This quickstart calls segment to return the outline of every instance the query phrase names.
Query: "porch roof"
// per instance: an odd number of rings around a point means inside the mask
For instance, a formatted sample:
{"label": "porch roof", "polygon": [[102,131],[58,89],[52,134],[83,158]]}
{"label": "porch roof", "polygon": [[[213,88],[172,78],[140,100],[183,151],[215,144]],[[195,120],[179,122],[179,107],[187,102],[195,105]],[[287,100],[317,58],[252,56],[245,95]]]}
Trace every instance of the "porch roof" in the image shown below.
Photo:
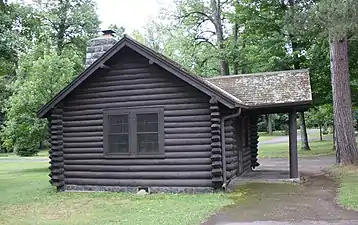
{"label": "porch roof", "polygon": [[251,108],[272,107],[279,106],[302,105],[307,105],[312,103],[312,94],[309,75],[309,71],[305,69],[306,70],[294,70],[252,74],[236,75],[220,76],[206,79],[206,81],[222,89],[237,98],[241,100],[243,104],[248,106]]}

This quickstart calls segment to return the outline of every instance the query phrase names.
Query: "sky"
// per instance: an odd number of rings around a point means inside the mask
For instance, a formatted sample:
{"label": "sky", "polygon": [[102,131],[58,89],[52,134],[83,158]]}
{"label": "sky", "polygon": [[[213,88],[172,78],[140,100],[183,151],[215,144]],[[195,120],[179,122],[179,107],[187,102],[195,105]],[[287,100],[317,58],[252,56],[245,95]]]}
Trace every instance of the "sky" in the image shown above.
{"label": "sky", "polygon": [[106,29],[111,24],[116,24],[125,27],[127,33],[129,33],[136,29],[137,30],[141,30],[148,20],[153,19],[159,15],[161,8],[169,5],[173,1],[167,0],[96,0],[98,9],[97,10],[101,23],[101,29]]}
{"label": "sky", "polygon": [[[172,4],[173,0],[95,0],[97,4],[97,13],[99,16],[101,22],[100,29],[107,29],[110,24],[117,24],[118,26],[122,26],[126,28],[126,33],[130,33],[134,30],[141,30],[142,28],[151,18],[154,19],[159,15],[161,7],[162,8],[168,7]],[[22,0],[27,3],[31,3],[33,0]],[[10,3],[16,0],[9,0]]]}

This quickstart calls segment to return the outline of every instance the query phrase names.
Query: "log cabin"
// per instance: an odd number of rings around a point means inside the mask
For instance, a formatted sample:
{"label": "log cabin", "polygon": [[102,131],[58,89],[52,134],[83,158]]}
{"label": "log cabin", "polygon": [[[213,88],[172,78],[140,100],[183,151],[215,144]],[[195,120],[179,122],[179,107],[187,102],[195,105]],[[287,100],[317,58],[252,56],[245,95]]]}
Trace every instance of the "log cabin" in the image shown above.
{"label": "log cabin", "polygon": [[47,118],[51,137],[50,164],[50,183],[60,191],[122,191],[135,192],[142,189],[152,192],[182,192],[191,193],[221,190],[231,181],[258,166],[258,142],[257,119],[260,114],[283,112],[289,114],[290,136],[290,177],[295,178],[299,177],[297,165],[296,112],[306,110],[311,104],[312,98],[309,74],[308,70],[295,70],[243,75],[218,76],[204,79],[189,72],[171,60],[127,36],[118,41],[111,36],[112,31],[104,31],[104,35],[89,41],[87,47],[85,70],[38,111],[38,118]]}

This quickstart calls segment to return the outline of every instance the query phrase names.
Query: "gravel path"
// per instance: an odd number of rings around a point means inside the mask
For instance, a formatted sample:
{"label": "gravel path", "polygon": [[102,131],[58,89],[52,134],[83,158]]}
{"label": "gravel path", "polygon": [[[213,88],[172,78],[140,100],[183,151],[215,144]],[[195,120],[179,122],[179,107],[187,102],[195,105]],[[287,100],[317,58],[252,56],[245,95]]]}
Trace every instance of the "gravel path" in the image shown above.
{"label": "gravel path", "polygon": [[[208,219],[203,225],[287,225],[291,224],[304,225],[316,224],[321,225],[329,224],[336,225],[343,225],[358,224],[358,212],[343,209],[335,203],[337,184],[323,173],[324,169],[330,167],[334,162],[334,157],[322,157],[318,158],[304,158],[300,159],[300,166],[301,175],[305,176],[306,181],[303,185],[280,184],[265,184],[251,183],[242,185],[238,188],[247,192],[247,197],[237,199],[235,204],[224,209]],[[264,169],[274,168],[278,169],[287,167],[287,159],[263,159],[260,162]]]}

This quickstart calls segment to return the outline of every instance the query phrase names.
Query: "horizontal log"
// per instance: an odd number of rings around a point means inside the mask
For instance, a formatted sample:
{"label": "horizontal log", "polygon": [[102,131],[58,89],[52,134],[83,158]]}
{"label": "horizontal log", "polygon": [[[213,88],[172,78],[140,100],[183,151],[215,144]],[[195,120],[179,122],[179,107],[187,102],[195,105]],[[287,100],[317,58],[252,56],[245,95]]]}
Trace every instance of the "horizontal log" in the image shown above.
{"label": "horizontal log", "polygon": [[186,139],[195,138],[193,139],[200,138],[211,138],[211,134],[209,133],[191,133],[187,134],[165,134],[165,139]]}
{"label": "horizontal log", "polygon": [[84,126],[99,126],[97,125],[101,126],[103,124],[103,120],[101,119],[97,119],[99,120],[91,120],[69,121],[64,121],[63,123],[64,127],[72,127],[81,126],[79,127]]}
{"label": "horizontal log", "polygon": [[84,127],[64,127],[63,129],[64,133],[71,132],[102,132],[103,130],[103,126],[88,126]]}
{"label": "horizontal log", "polygon": [[62,124],[60,125],[51,125],[51,130],[62,130],[63,126]]}
{"label": "horizontal log", "polygon": [[[185,145],[183,146],[165,146],[165,152],[169,153],[170,152],[208,152],[211,150],[211,146],[209,145]],[[77,154],[86,153],[99,153],[103,154],[103,148],[101,147],[98,148],[90,146],[91,147],[70,147],[72,148],[66,147],[63,151],[66,153],[70,153],[68,154],[75,153],[73,154],[79,153]]]}
{"label": "horizontal log", "polygon": [[210,127],[196,127],[192,128],[166,128],[165,130],[165,134],[182,133],[203,133],[208,132],[208,134],[211,130]]}
{"label": "horizontal log", "polygon": [[61,125],[63,121],[62,118],[62,117],[59,119],[52,119],[51,121],[51,125]]}
{"label": "horizontal log", "polygon": [[211,159],[209,158],[201,158],[195,159],[197,158],[181,159],[137,159],[133,158],[135,159],[108,159],[90,160],[86,160],[82,159],[78,160],[74,160],[64,159],[64,163],[67,165],[132,165],[186,165],[211,165]]}
{"label": "horizontal log", "polygon": [[195,138],[197,139],[192,138],[190,139],[165,139],[165,145],[168,146],[186,145],[210,145],[211,141],[211,139],[209,138]]}
{"label": "horizontal log", "polygon": [[80,142],[70,143],[66,143],[66,142],[63,144],[64,148],[74,148],[78,147],[81,148],[92,147],[94,148],[103,147],[103,142],[101,141],[97,141],[99,142]]}
{"label": "horizontal log", "polygon": [[151,172],[164,171],[168,172],[187,171],[211,171],[211,165],[143,165],[124,166],[118,165],[114,166],[100,165],[65,165],[64,168],[68,171],[86,171],[91,172],[89,171],[96,172]]}
{"label": "horizontal log", "polygon": [[92,105],[94,109],[95,108],[100,108],[111,107],[110,103],[111,104],[123,102],[141,101],[148,100],[174,99],[187,98],[194,97],[194,93],[187,93],[183,92],[185,93],[167,93],[153,94],[149,93],[142,95],[136,95],[120,96],[103,98],[91,99],[84,99],[76,100],[70,99],[67,103],[65,109],[70,106],[74,108],[81,106],[82,106],[83,109],[87,109],[91,108]]}
{"label": "horizontal log", "polygon": [[103,155],[103,149],[102,147],[98,148],[94,148],[90,147],[85,148],[81,147],[83,148],[66,148],[62,151],[65,153],[74,154],[91,153],[102,153]]}
{"label": "horizontal log", "polygon": [[250,162],[251,160],[251,155],[245,155],[247,156],[243,156],[242,161],[245,162]]}
{"label": "horizontal log", "polygon": [[85,115],[76,115],[78,116],[71,115],[67,115],[69,114],[64,115],[63,120],[65,122],[75,121],[79,121],[84,120],[84,121],[91,120],[102,120],[103,118],[103,110],[93,110],[93,114]]}
{"label": "horizontal log", "polygon": [[[165,153],[165,158],[210,158],[212,152],[208,151],[206,152],[169,152]],[[105,159],[105,157],[103,153],[71,153],[65,150],[65,154],[63,156],[64,160],[80,160],[85,159],[89,160],[96,159]],[[150,159],[150,158],[154,156],[145,156]],[[132,160],[136,160],[135,158]],[[127,156],[122,156],[125,157]],[[142,156],[137,156],[140,157]]]}
{"label": "horizontal log", "polygon": [[109,92],[121,90],[125,90],[142,89],[148,89],[158,87],[165,87],[172,86],[174,85],[166,80],[154,83],[136,83],[132,82],[132,84],[120,85],[122,86],[114,85],[105,85],[94,87],[92,87],[88,89],[79,90],[77,93],[80,95],[93,94],[104,92]]}
{"label": "horizontal log", "polygon": [[163,73],[161,72],[156,72],[150,71],[150,68],[146,67],[138,68],[138,65],[134,65],[132,69],[137,71],[133,71],[119,70],[113,71],[112,69],[104,76],[97,80],[97,83],[103,81],[113,81],[128,80],[132,80],[132,83],[136,83],[134,82],[138,79],[163,78]]}
{"label": "horizontal log", "polygon": [[85,117],[87,120],[86,116],[90,116],[95,115],[93,116],[100,115],[101,115],[101,118],[103,118],[103,109],[85,109],[83,110],[76,111],[66,110],[64,113],[64,120],[71,120],[71,118],[75,118],[74,120],[78,117]]}
{"label": "horizontal log", "polygon": [[166,82],[167,80],[163,77],[153,77],[149,78],[139,78],[135,81],[131,80],[126,80],[108,81],[104,81],[101,79],[100,81],[96,82],[92,82],[86,85],[86,88],[81,91],[86,92],[91,92],[89,91],[95,92],[99,92],[108,89],[104,89],[107,87],[116,86],[124,86],[133,84],[134,82],[138,83],[147,84],[161,82]]}
{"label": "horizontal log", "polygon": [[205,152],[166,152],[165,154],[165,158],[210,158],[211,156],[211,152],[209,151]]}
{"label": "horizontal log", "polygon": [[[138,98],[138,96],[134,96],[138,99],[129,101],[130,100],[122,99],[124,100],[119,102],[117,101],[113,101],[109,103],[94,104],[82,105],[66,105],[65,108],[66,112],[73,111],[96,110],[102,110],[105,108],[110,108],[133,107],[155,106],[159,107],[165,105],[171,105],[187,103],[191,102],[195,102],[197,103],[202,101],[206,101],[206,99],[201,100],[197,98],[193,97],[186,97],[182,96],[181,99],[179,96],[184,94],[171,94],[170,93],[171,97],[167,95],[168,99],[165,99],[155,98],[152,96],[144,98]],[[77,114],[80,115],[86,115],[86,112],[81,112]],[[176,99],[174,95],[178,95]],[[148,99],[153,98],[152,101]]]}
{"label": "horizontal log", "polygon": [[154,172],[134,172],[136,173],[130,172],[98,172],[76,171],[68,171],[66,170],[64,174],[66,178],[75,178],[106,179],[211,179],[211,171],[201,171],[179,172],[164,172],[160,171]]}
{"label": "horizontal log", "polygon": [[183,116],[168,116],[168,115],[164,118],[164,121],[165,123],[170,122],[191,122],[195,121],[196,122],[200,122],[204,121],[205,122],[210,121],[210,115],[201,115]]}
{"label": "horizontal log", "polygon": [[[71,99],[71,104],[76,102],[81,104],[85,104],[91,102],[97,103],[107,99],[111,99],[117,97],[133,96],[144,95],[148,95],[165,94],[183,92],[189,92],[188,88],[180,87],[174,87],[168,86],[166,87],[162,87],[147,89],[139,89],[121,90],[106,92],[101,92],[85,94],[79,95],[81,94],[77,94],[74,99]],[[89,100],[94,100],[92,101]]]}
{"label": "horizontal log", "polygon": [[84,142],[102,142],[103,140],[103,136],[101,135],[97,135],[99,136],[89,137],[69,137],[67,136],[63,138],[63,140],[66,144],[69,143],[76,143],[76,142],[80,144]]}
{"label": "horizontal log", "polygon": [[227,170],[233,170],[238,169],[239,164],[238,164],[237,160],[236,162],[232,162],[231,164],[227,164]]}
{"label": "horizontal log", "polygon": [[207,144],[206,145],[202,144],[199,144],[195,145],[185,145],[169,146],[164,146],[165,152],[200,152],[206,152],[211,150],[211,146]]}
{"label": "horizontal log", "polygon": [[206,108],[202,109],[196,109],[178,110],[171,110],[173,111],[165,110],[164,112],[164,116],[179,116],[196,115],[209,115],[210,113],[209,109],[205,109]]}
{"label": "horizontal log", "polygon": [[[198,122],[195,121],[191,122],[168,122],[164,123],[164,127],[172,128],[173,127],[210,127],[210,124],[212,124],[208,121],[202,121]],[[103,124],[103,120],[101,119],[97,120],[94,120],[66,121],[63,123],[64,127],[75,127],[94,126],[100,126]],[[184,110],[182,111],[178,110],[177,113],[181,113],[185,114],[187,113],[187,109],[185,112]]]}
{"label": "horizontal log", "polygon": [[84,137],[82,138],[100,137],[98,136],[102,137],[103,136],[103,132],[66,132],[63,134],[63,138],[66,139],[66,137],[80,138]]}
{"label": "horizontal log", "polygon": [[75,185],[87,185],[110,186],[130,186],[134,187],[141,186],[149,187],[162,186],[171,187],[169,186],[178,187],[211,187],[212,183],[211,184],[211,179],[176,179],[178,180],[172,179],[159,179],[153,180],[155,179],[146,180],[140,179],[136,180],[132,179],[92,179],[70,178],[66,178],[64,182],[68,185],[72,184]]}

